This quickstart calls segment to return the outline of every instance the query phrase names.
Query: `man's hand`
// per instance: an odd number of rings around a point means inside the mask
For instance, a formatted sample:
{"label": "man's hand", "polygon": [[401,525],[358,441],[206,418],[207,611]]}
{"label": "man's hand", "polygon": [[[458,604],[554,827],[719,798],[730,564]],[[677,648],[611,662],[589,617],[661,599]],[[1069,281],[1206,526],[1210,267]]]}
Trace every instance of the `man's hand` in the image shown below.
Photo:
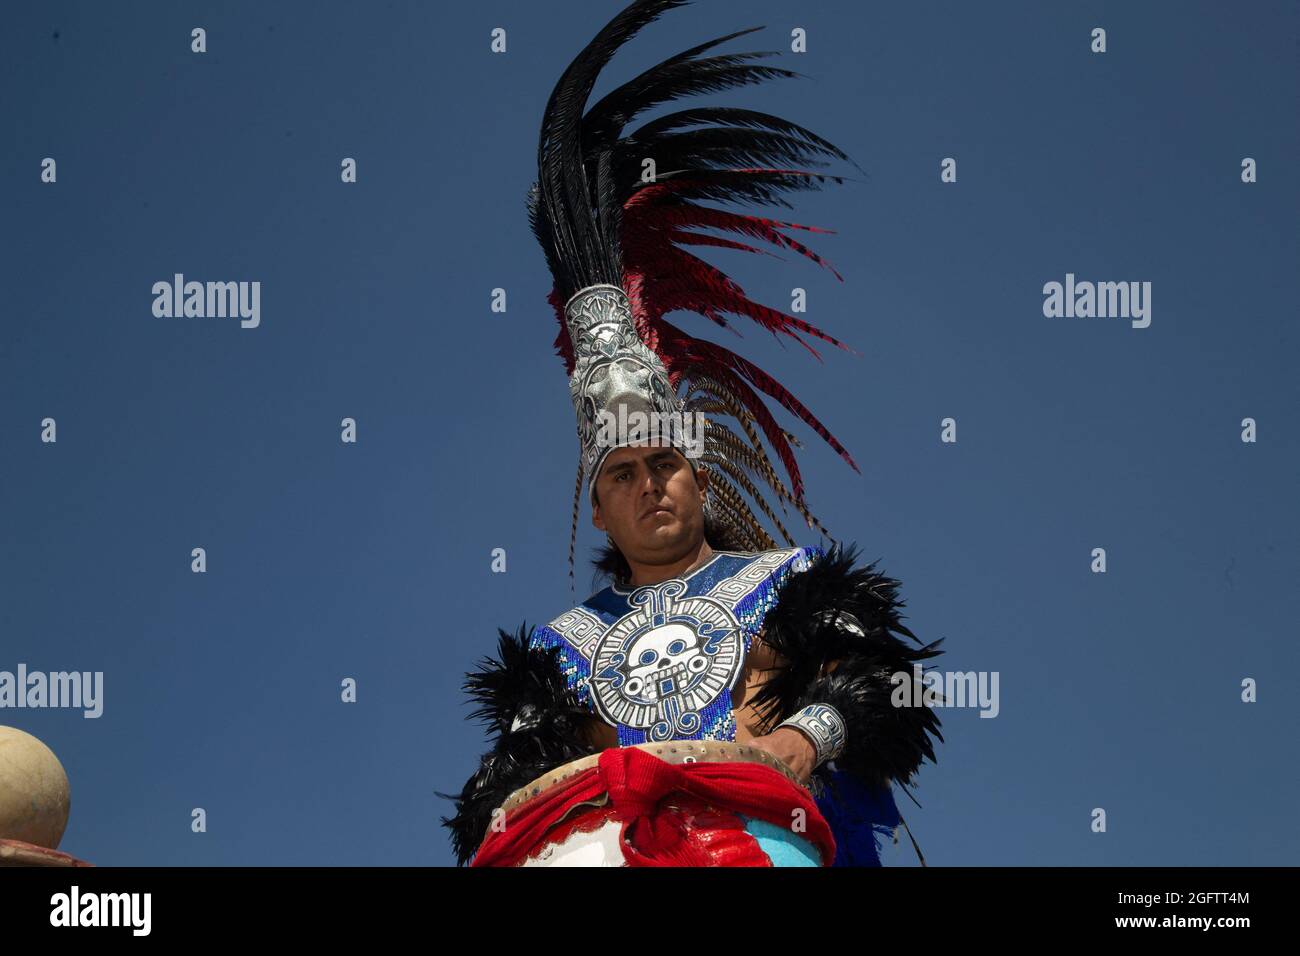
{"label": "man's hand", "polygon": [[772,754],[781,760],[798,778],[801,784],[807,784],[815,767],[816,751],[810,740],[802,733],[792,727],[781,727],[767,735],[751,738],[748,743]]}

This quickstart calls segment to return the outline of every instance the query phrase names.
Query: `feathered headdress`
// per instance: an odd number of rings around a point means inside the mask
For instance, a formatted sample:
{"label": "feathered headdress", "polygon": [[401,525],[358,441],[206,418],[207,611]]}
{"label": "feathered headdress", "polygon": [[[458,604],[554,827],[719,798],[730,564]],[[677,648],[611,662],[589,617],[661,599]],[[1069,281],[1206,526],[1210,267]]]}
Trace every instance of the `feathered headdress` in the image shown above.
{"label": "feathered headdress", "polygon": [[[716,46],[761,28],[742,30],[693,47],[650,68],[586,108],[597,77],[614,53],[644,26],[687,0],[636,0],[608,23],[568,66],[548,99],[541,129],[537,180],[527,196],[529,219],[555,280],[550,300],[561,323],[554,347],[564,362],[577,417],[581,452],[573,502],[570,571],[583,479],[593,484],[610,447],[632,443],[622,432],[612,443],[599,426],[604,414],[612,420],[617,409],[691,416],[708,416],[694,454],[712,479],[707,508],[739,548],[763,551],[777,546],[745,497],[771,522],[788,545],[795,543],[764,494],[771,493],[783,514],[788,503],[814,529],[830,537],[805,503],[804,484],[794,453],[799,441],[776,422],[762,394],[808,424],[857,471],[851,455],[798,399],[762,369],[726,348],[692,335],[663,319],[672,310],[694,311],[722,328],[731,328],[727,316],[746,316],[774,334],[790,336],[821,358],[799,333],[853,351],[802,319],[756,303],[730,277],[688,251],[692,245],[764,252],[750,243],[693,231],[710,228],[794,251],[839,274],[787,231],[828,232],[791,222],[701,205],[696,201],[790,206],[782,194],[844,179],[798,166],[827,167],[826,157],[852,162],[837,147],[802,127],[767,113],[728,107],[698,107],[665,114],[628,131],[629,124],[649,109],[682,98],[799,74],[756,62],[772,51],[703,56]],[[764,446],[764,438],[785,470],[784,481]],[[672,444],[680,446],[681,433],[672,429]]]}

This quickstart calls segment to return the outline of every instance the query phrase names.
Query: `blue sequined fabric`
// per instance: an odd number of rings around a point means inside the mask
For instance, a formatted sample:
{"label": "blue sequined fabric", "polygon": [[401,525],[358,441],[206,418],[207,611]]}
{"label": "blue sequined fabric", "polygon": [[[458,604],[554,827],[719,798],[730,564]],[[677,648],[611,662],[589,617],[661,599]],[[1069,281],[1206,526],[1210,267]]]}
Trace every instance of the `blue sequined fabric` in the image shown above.
{"label": "blue sequined fabric", "polygon": [[[719,552],[701,568],[679,579],[685,588],[676,598],[682,601],[695,597],[706,597],[725,606],[739,625],[743,652],[747,652],[764,619],[775,602],[777,591],[789,575],[805,570],[823,553],[817,548],[796,548],[749,554]],[[566,679],[583,704],[599,712],[593,697],[592,679],[593,659],[604,635],[627,617],[643,612],[634,601],[637,590],[609,586],[554,620],[533,630],[530,643],[539,648],[556,647]],[[616,723],[620,745],[625,746],[654,739],[701,739],[735,741],[736,726],[731,701],[731,684],[720,689],[715,697],[690,715],[698,724],[692,732],[676,729],[693,721],[682,720],[664,736],[657,738],[645,727]]]}

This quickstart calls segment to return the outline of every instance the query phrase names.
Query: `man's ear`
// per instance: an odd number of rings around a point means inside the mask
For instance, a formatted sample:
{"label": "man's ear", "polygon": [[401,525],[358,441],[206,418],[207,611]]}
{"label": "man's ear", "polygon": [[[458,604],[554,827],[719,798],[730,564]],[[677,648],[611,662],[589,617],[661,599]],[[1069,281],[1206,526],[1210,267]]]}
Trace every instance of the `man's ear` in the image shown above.
{"label": "man's ear", "polygon": [[599,530],[603,531],[607,530],[601,515],[600,507],[598,503],[593,503],[592,508],[592,525]]}
{"label": "man's ear", "polygon": [[702,467],[695,470],[695,476],[698,487],[703,497],[710,485],[710,476],[707,470]]}

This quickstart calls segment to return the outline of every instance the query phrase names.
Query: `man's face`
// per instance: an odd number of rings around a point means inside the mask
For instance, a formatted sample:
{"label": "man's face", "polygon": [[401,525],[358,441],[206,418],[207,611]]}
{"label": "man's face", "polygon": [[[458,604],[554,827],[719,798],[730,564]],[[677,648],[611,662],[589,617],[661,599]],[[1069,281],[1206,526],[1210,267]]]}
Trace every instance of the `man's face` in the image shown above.
{"label": "man's face", "polygon": [[708,481],[707,472],[696,473],[686,458],[674,449],[654,445],[617,448],[609,454],[596,480],[597,503],[593,505],[593,525],[607,532],[627,559],[649,564],[668,563],[679,559],[700,543],[704,534],[703,503]]}

